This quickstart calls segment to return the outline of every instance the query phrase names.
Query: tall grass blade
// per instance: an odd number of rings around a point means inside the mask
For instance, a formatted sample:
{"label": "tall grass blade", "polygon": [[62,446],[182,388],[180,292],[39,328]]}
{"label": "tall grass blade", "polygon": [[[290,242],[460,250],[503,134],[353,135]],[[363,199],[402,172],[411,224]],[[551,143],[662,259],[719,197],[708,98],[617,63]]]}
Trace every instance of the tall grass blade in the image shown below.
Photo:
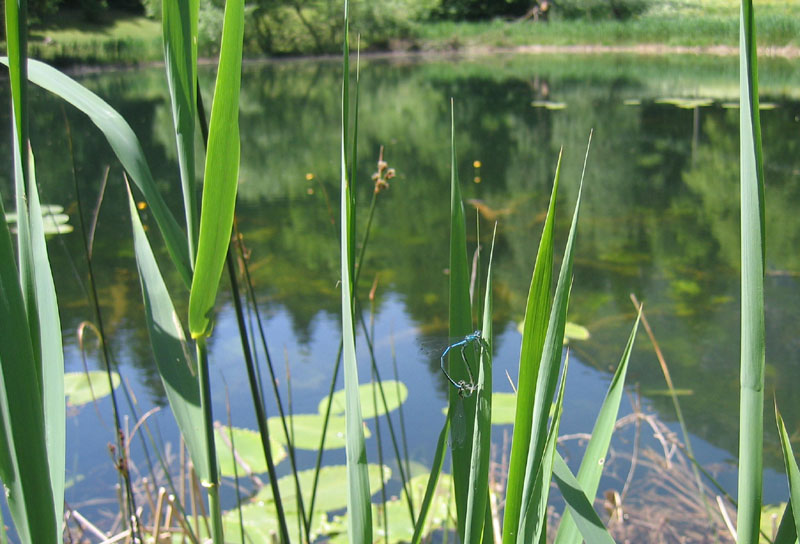
{"label": "tall grass blade", "polygon": [[[614,429],[622,395],[629,361],[641,317],[641,305],[638,314],[621,359],[613,378],[605,399],[599,412],[577,476],[577,482],[587,497],[595,497],[598,488],[610,442]],[[555,540],[555,544],[580,544],[583,539],[589,542],[595,542],[584,534],[582,538],[570,510],[564,512]]]}
{"label": "tall grass blade", "polygon": [[477,390],[474,395],[476,400],[468,492],[464,542],[479,544],[482,540],[486,518],[485,513],[488,505],[489,491],[489,468],[491,457],[491,439],[492,351],[493,338],[492,329],[492,313],[493,309],[492,288],[492,268],[496,229],[495,225],[487,272],[481,335],[484,342],[480,351]]}
{"label": "tall grass blade", "polygon": [[[466,230],[463,204],[458,177],[456,157],[454,109],[451,99],[451,188],[449,292],[449,335],[454,338],[463,337],[473,332],[469,286],[469,265],[466,246]],[[451,448],[457,516],[457,529],[463,543],[465,532],[465,526],[472,443],[468,439],[462,446]],[[473,436],[475,401],[474,395],[460,400],[457,389],[449,387],[449,405],[463,401],[464,413],[465,435],[469,437]],[[462,364],[450,365],[449,373],[455,381],[468,380],[468,374]],[[473,350],[466,350],[468,364],[475,368]],[[455,428],[451,420],[451,432]],[[454,445],[458,440],[450,440]]]}
{"label": "tall grass blade", "polygon": [[[139,141],[131,128],[121,115],[112,108],[102,99],[61,72],[45,64],[35,60],[28,60],[28,77],[30,81],[67,101],[88,116],[104,135],[123,166],[137,187],[142,193],[161,232],[170,255],[187,287],[191,284],[191,266],[184,234],[157,189]],[[8,65],[8,58],[0,56],[0,63]]]}
{"label": "tall grass blade", "polygon": [[514,542],[516,537],[530,437],[536,382],[548,323],[542,318],[550,313],[551,300],[550,295],[553,270],[553,229],[560,174],[562,152],[559,153],[547,215],[543,228],[533,272],[526,305],[522,344],[520,356],[514,431],[510,456],[503,529],[503,541],[507,543]]}
{"label": "tall grass blade", "polygon": [[[354,276],[354,242],[353,237],[355,216],[353,188],[348,173],[347,155],[349,112],[349,1],[344,2],[344,28],[341,137],[340,157],[341,205],[341,254],[342,326],[344,376],[345,390],[346,446],[348,501],[348,537],[351,544],[372,542],[372,519],[368,470],[360,398],[355,343],[353,282]],[[355,163],[349,166],[355,168]]]}
{"label": "tall grass blade", "polygon": [[[3,207],[0,202],[0,292],[0,322],[4,324],[3,335],[0,339],[0,459],[0,477],[6,489],[8,506],[20,540],[25,543],[54,543],[60,541],[60,523],[56,524],[53,489],[50,477],[41,389],[29,326],[15,262],[15,254]],[[62,501],[63,495],[56,499]]]}
{"label": "tall grass blade", "polygon": [[569,353],[567,353],[561,375],[561,381],[555,403],[555,409],[544,446],[541,462],[538,467],[532,493],[529,500],[522,503],[520,534],[517,541],[521,543],[546,543],[547,515],[547,506],[555,456],[556,456],[556,447],[563,405],[563,399],[569,359]]}
{"label": "tall grass blade", "polygon": [[194,148],[197,111],[196,106],[197,70],[197,45],[199,0],[187,0],[178,2],[162,2],[162,25],[165,66],[171,101],[176,138],[178,159],[183,193],[189,256],[192,264],[196,254],[196,243],[198,234],[197,203],[195,187],[195,157]]}
{"label": "tall grass blade", "polygon": [[787,473],[789,486],[792,516],[794,522],[796,534],[800,534],[800,470],[798,466],[784,422],[779,411],[776,403],[775,411],[776,420],[781,441],[783,455]]}
{"label": "tall grass blade", "polygon": [[594,508],[591,501],[578,481],[572,473],[564,460],[560,455],[556,454],[553,470],[554,479],[560,490],[567,506],[571,514],[571,518],[582,536],[577,540],[595,544],[614,544],[613,539]]}
{"label": "tall grass blade", "polygon": [[[0,340],[0,416],[2,423],[0,454],[0,476],[7,491],[8,506],[21,542],[58,542],[60,538],[60,523],[56,525],[54,497],[50,475],[45,433],[42,395],[28,322],[16,269],[13,246],[3,210],[0,203],[0,270],[0,321],[5,325]],[[63,501],[63,495],[57,499]]]}
{"label": "tall grass blade", "polygon": [[4,2],[5,12],[5,38],[8,57],[6,63],[9,68],[10,83],[15,143],[20,154],[22,179],[27,179],[27,171],[28,119],[27,72],[28,68],[27,51],[27,0],[8,0]]}
{"label": "tall grass blade", "polygon": [[132,224],[134,247],[142,291],[147,325],[154,356],[169,403],[196,470],[202,480],[209,478],[207,453],[205,449],[206,437],[204,432],[203,413],[200,401],[200,391],[196,364],[186,343],[183,329],[141,223],[133,197],[129,191],[129,204]]}
{"label": "tall grass blade", "polygon": [[60,527],[63,516],[63,502],[65,482],[66,428],[66,404],[64,398],[64,360],[61,333],[61,326],[55,289],[46,244],[43,217],[35,177],[35,162],[32,151],[29,155],[29,183],[27,192],[30,209],[30,243],[34,266],[33,270],[39,339],[41,377],[45,432],[56,527]]}
{"label": "tall grass blade", "polygon": [[[532,504],[541,500],[541,495],[537,495],[537,475],[547,473],[541,472],[547,434],[547,422],[558,376],[557,371],[561,360],[565,323],[572,281],[573,251],[580,208],[583,183],[591,140],[590,134],[575,208],[557,284],[553,303],[548,321],[548,326],[536,381],[530,442],[524,479],[519,523],[515,541],[520,542],[531,542],[523,538],[529,537],[534,528],[536,508]],[[528,526],[528,535],[524,530]]]}
{"label": "tall grass blade", "polygon": [[763,396],[765,352],[764,305],[763,287],[765,250],[764,182],[758,97],[756,28],[752,0],[742,0],[740,15],[740,167],[741,211],[741,345],[738,498],[737,538],[740,543],[757,542],[760,525],[763,459]]}
{"label": "tall grass blade", "polygon": [[209,335],[212,325],[211,315],[230,242],[238,181],[240,150],[239,126],[238,121],[244,18],[244,0],[227,0],[225,11],[218,71],[209,127],[197,256],[189,303],[189,329],[193,338]]}

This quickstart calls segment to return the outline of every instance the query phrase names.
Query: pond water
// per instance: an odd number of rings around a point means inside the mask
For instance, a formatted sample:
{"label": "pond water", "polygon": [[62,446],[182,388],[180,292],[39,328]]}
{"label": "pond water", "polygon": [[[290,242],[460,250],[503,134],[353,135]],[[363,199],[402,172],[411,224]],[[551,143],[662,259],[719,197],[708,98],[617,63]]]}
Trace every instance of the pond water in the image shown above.
{"label": "pond water", "polygon": [[[377,363],[383,378],[398,377],[410,390],[403,412],[411,461],[429,466],[443,420],[447,384],[438,367],[447,321],[450,97],[454,99],[459,171],[466,204],[470,252],[477,242],[475,214],[480,213],[480,241],[487,247],[497,219],[494,389],[511,393],[506,373],[516,378],[524,304],[559,149],[565,149],[557,226],[558,265],[576,193],[589,129],[595,131],[587,169],[569,320],[588,328],[590,339],[573,341],[562,434],[589,432],[636,315],[628,294],[640,298],[670,369],[700,462],[715,467],[722,484],[735,493],[738,410],[739,287],[737,59],[731,58],[562,57],[503,55],[474,58],[365,60],[361,72],[357,192],[363,226],[380,148],[397,175],[379,199],[359,289],[362,301],[375,284],[374,303],[365,312],[373,327]],[[288,391],[284,368],[290,368],[293,413],[314,413],[328,389],[339,339],[338,161],[340,70],[338,61],[301,61],[246,64],[243,73],[241,111],[242,168],[237,215],[284,400]],[[94,262],[106,331],[114,363],[136,398],[138,414],[166,403],[146,334],[121,170],[106,142],[84,116],[42,91],[33,90],[31,128],[42,202],[63,205],[77,231],[49,241],[59,297],[68,371],[82,370],[77,331],[81,322],[91,319],[65,120],[69,123],[81,196],[94,207],[106,168],[111,167],[94,243]],[[800,373],[800,253],[800,72],[796,62],[767,60],[760,66],[767,213],[767,415],[776,396],[792,437],[800,431],[800,406],[794,396]],[[142,143],[152,170],[177,217],[183,217],[166,84],[160,67],[80,75],[78,79],[113,105],[129,121]],[[106,445],[113,441],[111,406],[107,398],[69,413],[67,501],[105,525],[116,511],[115,474]],[[211,353],[215,419],[226,421],[226,387],[234,425],[256,428],[228,285],[218,301]],[[677,432],[674,411],[651,343],[640,330],[628,374],[629,395]],[[770,415],[767,424],[765,501],[786,500],[779,444]],[[177,456],[176,427],[166,409],[149,419]],[[361,335],[359,369],[362,382],[369,379],[369,359]],[[8,166],[0,182],[7,209],[12,209]],[[326,451],[325,464],[344,464],[344,449]],[[102,368],[93,340],[87,350],[88,367]],[[200,83],[210,97],[214,71],[203,68]],[[299,450],[300,469],[313,467],[314,452]],[[498,426],[494,439],[499,448],[511,426]],[[374,421],[368,455],[377,463]],[[132,457],[144,472],[145,460],[137,444]],[[4,132],[0,151],[9,158],[9,134]],[[161,265],[170,282],[179,287],[170,265]],[[270,399],[267,413],[277,414]]]}

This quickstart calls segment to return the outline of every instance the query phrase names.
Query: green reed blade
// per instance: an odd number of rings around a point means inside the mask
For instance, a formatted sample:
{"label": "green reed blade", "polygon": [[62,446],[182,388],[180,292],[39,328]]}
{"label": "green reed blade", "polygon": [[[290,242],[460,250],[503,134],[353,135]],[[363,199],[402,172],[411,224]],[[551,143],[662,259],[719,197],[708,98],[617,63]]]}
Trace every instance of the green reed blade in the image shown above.
{"label": "green reed blade", "polygon": [[[469,265],[466,246],[466,230],[463,205],[457,171],[455,138],[454,106],[451,99],[451,191],[449,285],[449,335],[454,338],[463,337],[473,332],[469,286]],[[467,440],[463,447],[451,448],[457,516],[457,526],[459,537],[464,540],[472,443]],[[465,421],[465,436],[473,436],[475,401],[474,395],[460,400],[457,389],[449,387],[449,403],[464,402]],[[469,380],[464,364],[450,365],[450,374],[455,381]],[[473,350],[466,350],[468,363],[474,368],[475,364]],[[451,420],[451,429],[456,426]]]}
{"label": "green reed blade", "polygon": [[765,241],[764,183],[758,99],[756,33],[752,0],[742,0],[740,16],[740,149],[741,229],[741,343],[738,502],[737,536],[740,543],[757,542],[760,525],[762,489],[763,452],[763,399],[765,350],[764,307],[763,285],[765,253]]}
{"label": "green reed blade", "polygon": [[525,511],[530,516],[534,515],[536,509],[530,506],[533,501],[541,500],[536,495],[536,475],[540,473],[547,434],[547,422],[558,376],[557,372],[561,359],[566,318],[572,281],[573,251],[579,215],[583,183],[591,140],[590,133],[579,189],[567,242],[556,288],[554,300],[548,321],[548,326],[536,381],[530,442],[528,451],[521,503],[521,509],[517,533],[513,540],[517,542],[523,542],[525,526],[531,527],[534,519],[525,519]]}
{"label": "green reed blade", "polygon": [[613,539],[594,508],[592,502],[561,456],[557,452],[553,469],[554,479],[560,490],[573,520],[582,537],[578,542],[584,541],[594,544],[614,544]]}
{"label": "green reed blade", "polygon": [[569,353],[567,353],[561,375],[560,384],[555,402],[555,408],[545,442],[541,460],[538,466],[533,486],[533,492],[529,495],[530,499],[526,501],[523,494],[522,510],[520,514],[520,527],[517,542],[522,543],[546,542],[547,519],[547,506],[551,482],[559,428],[563,405],[563,398],[567,373],[569,364]]}
{"label": "green reed blade", "polygon": [[[61,515],[63,508],[65,429],[63,382],[63,356],[60,343],[60,327],[44,237],[34,174],[29,168],[27,74],[27,1],[10,0],[5,2],[6,32],[12,103],[13,158],[18,221],[19,272],[15,266],[15,254],[0,196],[0,322],[4,325],[0,342],[0,470],[9,509],[20,539],[24,543],[55,543],[60,541]],[[32,222],[28,219],[31,209],[38,215]],[[53,357],[42,367],[42,356]],[[53,395],[44,403],[44,393]],[[55,381],[61,378],[60,391]],[[43,290],[37,298],[37,289]],[[52,480],[51,471],[57,472]]]}
{"label": "green reed blade", "polygon": [[[96,95],[59,71],[39,61],[28,60],[28,77],[30,81],[67,101],[88,116],[93,123],[101,130],[120,162],[143,195],[160,230],[170,255],[187,287],[191,284],[191,268],[184,234],[157,189],[139,141],[131,128],[122,116]],[[8,65],[8,59],[0,56],[0,63]]]}
{"label": "green reed blade", "polygon": [[[631,353],[641,317],[641,305],[639,311],[622,356],[596,420],[594,427],[577,475],[577,481],[586,496],[594,498],[597,492],[611,438],[613,433],[624,388],[625,380]],[[595,542],[584,535],[580,536],[579,530],[571,514],[570,508],[563,515],[556,537],[555,544],[580,544],[584,539],[588,542]]]}
{"label": "green reed blade", "polygon": [[188,0],[177,2],[162,2],[162,24],[165,67],[170,94],[177,147],[177,153],[183,193],[189,256],[190,262],[194,262],[198,232],[197,205],[195,186],[195,128],[197,113],[196,103],[197,73],[197,45],[199,0]]}
{"label": "green reed blade", "polygon": [[425,533],[430,507],[434,498],[439,478],[446,455],[447,451],[447,437],[448,439],[454,406],[452,403],[448,409],[448,413],[438,439],[429,476],[428,481],[414,529],[414,533],[410,544],[420,544],[422,537]]}
{"label": "green reed blade", "polygon": [[183,328],[173,305],[171,298],[140,220],[133,198],[129,191],[129,203],[132,224],[134,247],[139,274],[146,319],[152,349],[170,406],[199,477],[204,480],[209,478],[203,421],[203,411],[201,407],[197,368],[185,339]]}
{"label": "green reed blade", "polygon": [[[3,334],[0,340],[0,458],[0,477],[6,489],[8,506],[20,540],[25,543],[54,543],[60,541],[60,523],[56,526],[53,490],[49,474],[41,390],[25,307],[15,262],[15,253],[2,204],[0,203],[0,302],[0,321],[3,325]],[[63,501],[63,495],[57,499]]]}
{"label": "green reed blade", "polygon": [[348,537],[351,544],[372,542],[372,518],[368,469],[361,408],[355,345],[353,280],[354,276],[354,242],[353,238],[355,215],[353,188],[348,173],[347,148],[349,144],[347,127],[349,122],[349,1],[344,2],[344,27],[342,95],[341,142],[340,152],[341,212],[340,220],[341,248],[342,331],[345,396],[348,525]]}
{"label": "green reed blade", "polygon": [[798,466],[784,422],[779,411],[776,402],[775,409],[776,422],[780,436],[784,461],[788,478],[791,505],[793,505],[792,512],[795,528],[795,534],[800,534],[800,470]]}
{"label": "green reed blade", "polygon": [[476,399],[476,405],[473,429],[469,481],[467,492],[467,504],[464,542],[479,544],[482,540],[486,518],[485,513],[488,505],[489,491],[489,469],[491,454],[492,350],[493,341],[492,324],[493,300],[492,295],[492,266],[496,235],[496,223],[495,225],[487,270],[481,338],[485,343],[480,350],[477,390],[474,395]]}
{"label": "green reed blade", "polygon": [[40,360],[38,367],[41,372],[41,378],[45,433],[56,527],[60,527],[63,514],[63,502],[65,481],[66,429],[66,404],[64,398],[64,359],[61,332],[61,326],[55,289],[46,244],[43,218],[35,178],[35,163],[33,153],[29,153],[29,183],[27,192],[30,209],[30,249],[35,265],[33,269],[39,340],[33,344],[38,344],[40,351]]}
{"label": "green reed blade", "polygon": [[27,0],[8,0],[4,2],[5,12],[6,45],[8,57],[7,63],[9,70],[13,120],[13,127],[16,145],[20,152],[19,157],[22,161],[22,179],[27,179],[27,171],[28,119],[27,72],[28,68],[27,45]]}
{"label": "green reed blade", "polygon": [[209,335],[212,327],[211,315],[230,241],[238,181],[240,150],[239,126],[238,121],[244,18],[244,0],[228,0],[226,3],[218,70],[209,126],[197,257],[190,295],[189,310],[189,329],[193,338]]}
{"label": "green reed blade", "polygon": [[560,174],[562,152],[559,153],[547,215],[543,228],[530,285],[526,307],[518,376],[515,422],[510,456],[503,529],[503,541],[507,543],[514,542],[516,538],[526,465],[529,445],[537,376],[547,329],[547,321],[543,318],[550,313],[551,303],[550,295],[553,270],[553,229]]}

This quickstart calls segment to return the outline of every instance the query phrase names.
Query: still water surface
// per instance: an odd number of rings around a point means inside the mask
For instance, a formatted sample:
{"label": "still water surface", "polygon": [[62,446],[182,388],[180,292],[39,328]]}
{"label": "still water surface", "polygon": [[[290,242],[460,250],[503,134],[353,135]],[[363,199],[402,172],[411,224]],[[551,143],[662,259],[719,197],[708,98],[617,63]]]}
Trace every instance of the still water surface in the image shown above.
{"label": "still water surface", "polygon": [[[589,130],[595,131],[586,177],[569,319],[591,331],[589,340],[573,342],[562,433],[589,432],[635,317],[629,293],[642,300],[673,377],[700,462],[716,467],[722,483],[735,492],[738,407],[738,125],[736,60],[731,58],[536,57],[510,56],[419,61],[374,59],[362,64],[357,190],[363,226],[380,148],[397,175],[379,199],[359,293],[364,302],[373,283],[378,287],[367,317],[373,319],[377,361],[383,377],[393,377],[393,360],[410,393],[404,408],[411,460],[429,465],[442,422],[447,383],[439,370],[439,352],[419,348],[446,333],[450,98],[455,100],[458,164],[467,210],[470,251],[478,240],[475,216],[480,213],[480,241],[485,245],[497,220],[494,383],[497,391],[512,391],[505,374],[517,375],[520,321],[559,149],[565,149],[556,247],[563,248]],[[340,67],[337,62],[297,61],[245,65],[241,110],[242,165],[237,214],[272,352],[281,376],[289,365],[294,413],[314,413],[328,387],[339,339],[338,182]],[[82,369],[76,331],[81,322],[90,319],[65,123],[71,126],[78,178],[84,201],[95,202],[105,169],[110,166],[109,183],[100,213],[94,256],[104,318],[115,363],[135,394],[139,413],[166,403],[147,340],[120,167],[97,130],[81,114],[34,89],[31,124],[42,202],[64,205],[77,232],[51,240],[50,249],[60,301],[68,371]],[[765,61],[761,67],[762,117],[767,189],[767,403],[776,396],[792,436],[800,432],[800,407],[794,394],[800,375],[800,288],[800,84],[796,62]],[[178,218],[183,216],[164,71],[154,68],[83,75],[78,79],[118,109],[140,138],[154,174]],[[114,510],[114,472],[106,447],[113,439],[110,402],[74,410],[68,422],[68,502],[91,511],[98,520]],[[215,418],[224,421],[227,385],[234,425],[256,428],[228,289],[220,294],[211,351]],[[676,430],[675,417],[652,346],[640,331],[628,377],[631,398],[641,394],[642,405]],[[773,422],[767,422],[767,501],[785,500],[780,453]],[[165,409],[151,419],[176,454],[176,430]],[[369,379],[369,361],[363,349],[359,360],[361,381]],[[344,449],[327,452],[325,463],[344,464]],[[214,73],[204,68],[200,84],[209,97]],[[299,451],[301,469],[313,466],[314,453]],[[8,167],[0,186],[10,209]],[[100,369],[97,349],[89,347],[88,365]],[[495,439],[499,446],[510,427],[498,427]],[[0,142],[4,156],[10,156],[7,132]],[[376,461],[375,430],[367,445]],[[144,468],[146,462],[135,447],[134,460]]]}

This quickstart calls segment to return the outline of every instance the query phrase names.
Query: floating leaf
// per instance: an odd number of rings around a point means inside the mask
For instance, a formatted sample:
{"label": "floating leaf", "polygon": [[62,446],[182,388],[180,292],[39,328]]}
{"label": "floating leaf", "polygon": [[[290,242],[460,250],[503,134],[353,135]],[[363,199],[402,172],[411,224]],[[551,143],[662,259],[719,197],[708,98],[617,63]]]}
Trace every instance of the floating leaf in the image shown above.
{"label": "floating leaf", "polygon": [[[382,400],[381,394],[377,384],[364,384],[359,387],[359,392],[363,419],[367,420],[376,416],[373,400],[373,393],[378,400],[377,415],[382,415],[386,413]],[[401,405],[407,399],[408,391],[404,383],[391,380],[387,380],[382,382],[388,410],[392,411]],[[331,415],[344,416],[345,412],[345,393],[343,389],[333,393]],[[328,398],[327,396],[319,402],[318,410],[320,414],[324,414],[327,407]]]}
{"label": "floating leaf", "polygon": [[[291,417],[287,417],[287,426],[293,434],[293,444],[297,449],[318,450],[324,421],[324,416],[319,414],[297,414]],[[345,448],[345,418],[340,416],[330,416],[328,423],[325,445],[325,450]],[[275,416],[268,419],[269,432],[273,440],[286,446],[286,442],[283,427],[279,417]],[[364,427],[365,439],[371,436],[368,428]]]}
{"label": "floating leaf", "polygon": [[655,100],[655,104],[662,104],[673,105],[683,109],[693,109],[697,107],[706,107],[713,104],[713,100],[705,98],[660,98]]}
{"label": "floating leaf", "polygon": [[[409,518],[406,501],[396,499],[388,501],[384,507],[378,504],[372,504],[373,522],[373,532],[376,543],[385,544],[394,544],[411,542],[414,534],[414,526]],[[422,535],[427,535],[434,529],[441,525],[449,512],[455,512],[455,500],[451,490],[453,485],[451,476],[447,474],[440,474],[436,492],[431,507],[428,528]],[[414,504],[419,504],[423,497],[427,485],[428,474],[413,477],[409,482]],[[330,537],[329,544],[347,544],[347,534],[343,533]],[[389,539],[385,538],[383,519],[384,514],[388,517]],[[347,514],[335,518],[339,523],[346,524],[347,520]]]}
{"label": "floating leaf", "polygon": [[[42,205],[42,214],[43,230],[45,235],[64,234],[74,231],[74,227],[68,224],[69,216],[63,213],[63,207],[56,205]],[[9,223],[16,223],[18,220],[18,214],[15,212],[10,212],[6,214],[6,221]],[[10,231],[16,232],[15,228],[11,227]]]}
{"label": "floating leaf", "polygon": [[[565,326],[564,337],[564,344],[566,345],[571,340],[579,340],[581,341],[590,339],[590,333],[586,327],[568,321]],[[521,335],[524,327],[524,321],[518,323],[517,329]]]}
{"label": "floating leaf", "polygon": [[565,326],[565,340],[587,340],[591,337],[588,329],[582,326],[571,322],[567,322]]}
{"label": "floating leaf", "polygon": [[550,110],[562,110],[567,108],[567,104],[562,102],[545,101],[541,100],[536,100],[531,103],[532,107],[543,108]]}
{"label": "floating leaf", "polygon": [[507,393],[495,392],[492,396],[492,404],[491,421],[493,425],[498,425],[513,424],[515,419],[516,409],[516,395],[513,393]]}
{"label": "floating leaf", "polygon": [[[90,371],[88,372],[70,372],[64,374],[64,386],[65,396],[69,404],[73,406],[80,406],[109,395],[111,390],[109,387],[107,375],[105,371]],[[119,386],[120,381],[120,377],[118,373],[112,371],[112,382],[115,389]]]}
{"label": "floating leaf", "polygon": [[[434,526],[441,524],[447,516],[448,512],[455,512],[455,497],[451,492],[453,485],[451,474],[441,473],[438,479],[434,497],[431,504],[429,518],[428,517],[429,525]],[[412,501],[415,505],[421,503],[425,493],[428,481],[429,474],[424,474],[413,477],[409,481],[409,487],[411,491]],[[406,510],[405,518],[408,518]]]}
{"label": "floating leaf", "polygon": [[[231,452],[231,443],[230,434],[233,433],[233,445],[236,452],[237,469],[239,477],[245,474],[258,474],[266,472],[267,468],[259,432],[247,429],[217,425],[215,429],[215,439],[218,465],[223,476],[234,477],[234,457]],[[276,465],[287,456],[286,451],[280,444],[270,439],[273,460]]]}
{"label": "floating leaf", "polygon": [[[347,469],[344,465],[324,467],[320,469],[315,506],[315,511],[327,512],[347,507],[347,495],[344,491],[346,487]],[[279,479],[278,484],[282,501],[286,512],[296,512],[297,508],[295,479],[291,474]],[[381,469],[380,465],[370,464],[368,470],[370,485],[370,494],[375,494],[380,490],[382,483],[388,481],[391,476],[391,470],[385,466]],[[298,472],[298,477],[303,494],[304,504],[309,504],[314,475],[313,468]],[[267,485],[252,499],[255,503],[263,505],[272,502],[272,489]],[[268,507],[265,511],[272,511]],[[406,509],[406,518],[408,513]]]}
{"label": "floating leaf", "polygon": [[[243,527],[245,535],[245,542],[259,543],[264,542],[273,542],[280,533],[280,528],[273,510],[263,504],[247,504],[241,506],[241,524],[239,514],[239,508],[234,508],[224,513],[222,517],[223,530],[226,537],[226,542],[238,542]],[[298,531],[299,526],[296,512],[285,512],[285,518],[291,542],[300,542],[304,541]],[[316,517],[312,525],[311,536],[312,540],[324,533],[332,525],[326,522],[324,514]],[[187,521],[193,528],[198,527],[200,532],[196,535],[204,542],[208,539],[207,524],[202,522],[196,523],[193,517],[187,515]],[[172,539],[173,544],[183,544],[189,540],[181,534],[173,534]]]}
{"label": "floating leaf", "polygon": [[[493,425],[497,425],[514,424],[516,409],[516,394],[510,393],[496,392],[492,394],[492,406],[491,421]],[[442,413],[446,416],[448,408],[446,406],[442,408]]]}

